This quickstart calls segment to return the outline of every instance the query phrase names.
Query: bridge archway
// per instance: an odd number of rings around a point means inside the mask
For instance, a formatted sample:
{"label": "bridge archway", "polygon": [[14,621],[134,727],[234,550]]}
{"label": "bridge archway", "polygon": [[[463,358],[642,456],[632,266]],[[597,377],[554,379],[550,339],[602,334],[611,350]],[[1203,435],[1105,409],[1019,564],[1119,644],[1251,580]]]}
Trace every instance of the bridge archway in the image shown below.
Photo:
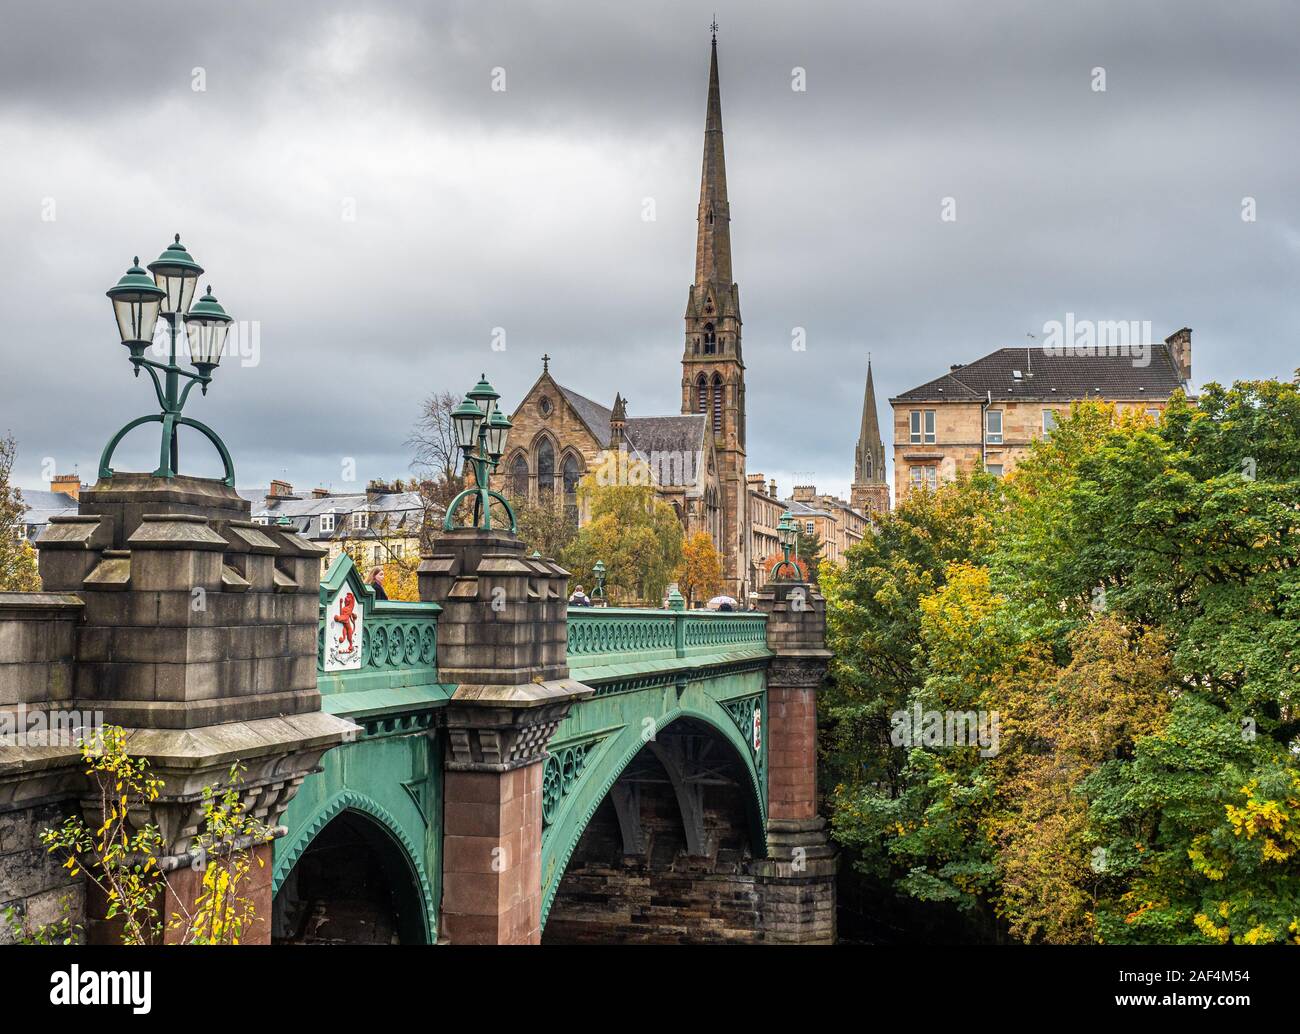
{"label": "bridge archway", "polygon": [[748,863],[765,852],[760,778],[736,725],[689,712],[666,716],[652,741],[637,744],[603,782],[604,794],[598,798],[565,855],[565,869],[544,905],[543,943],[680,941],[687,942],[743,938],[757,924],[758,904]]}
{"label": "bridge archway", "polygon": [[413,846],[387,821],[382,809],[355,794],[337,797],[303,833],[273,876],[272,943],[307,944],[351,943],[422,944],[430,942],[430,892],[420,865],[413,858]]}

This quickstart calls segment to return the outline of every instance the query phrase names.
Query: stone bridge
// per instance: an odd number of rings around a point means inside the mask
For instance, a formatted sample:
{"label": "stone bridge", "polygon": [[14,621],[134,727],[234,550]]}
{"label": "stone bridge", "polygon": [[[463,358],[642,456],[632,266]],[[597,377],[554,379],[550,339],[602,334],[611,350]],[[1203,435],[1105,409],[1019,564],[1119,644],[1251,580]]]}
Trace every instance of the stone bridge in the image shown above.
{"label": "stone bridge", "polygon": [[[248,807],[277,828],[260,900],[261,939],[284,942],[483,943],[697,941],[830,942],[834,937],[834,861],[816,811],[815,756],[816,690],[825,672],[824,603],[813,587],[789,582],[767,587],[757,612],[712,612],[567,606],[567,573],[504,533],[464,529],[445,533],[420,566],[420,602],[377,601],[344,554],[321,580],[318,549],[284,528],[251,524],[247,504],[219,481],[116,474],[83,493],[78,516],[54,520],[39,544],[45,593],[0,595],[0,715],[91,713],[129,729],[131,750],[148,756],[166,783],[152,817],[168,835],[179,871],[196,828],[196,798],[237,759],[245,765]],[[70,895],[87,918],[91,940],[113,937],[92,895],[41,855],[36,834],[88,802],[74,742],[52,733],[44,740],[10,734],[0,740],[0,896],[39,920]]]}

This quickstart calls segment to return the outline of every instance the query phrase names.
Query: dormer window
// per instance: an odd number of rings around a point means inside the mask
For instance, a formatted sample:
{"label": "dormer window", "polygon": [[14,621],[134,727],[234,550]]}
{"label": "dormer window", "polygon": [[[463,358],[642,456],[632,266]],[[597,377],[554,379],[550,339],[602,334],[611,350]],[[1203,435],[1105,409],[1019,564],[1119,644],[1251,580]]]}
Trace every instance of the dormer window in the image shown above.
{"label": "dormer window", "polygon": [[326,513],[321,514],[319,518],[319,525],[321,533],[333,533],[335,529],[335,515],[334,510]]}
{"label": "dormer window", "polygon": [[351,516],[351,524],[353,530],[364,530],[368,529],[368,521],[369,515],[368,511],[360,510],[354,512]]}

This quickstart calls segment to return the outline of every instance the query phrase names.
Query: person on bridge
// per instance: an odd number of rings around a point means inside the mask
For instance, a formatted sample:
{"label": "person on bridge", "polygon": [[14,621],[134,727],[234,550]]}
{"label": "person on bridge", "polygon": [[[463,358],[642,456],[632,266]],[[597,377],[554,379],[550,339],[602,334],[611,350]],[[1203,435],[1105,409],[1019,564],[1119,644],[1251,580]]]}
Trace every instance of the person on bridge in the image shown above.
{"label": "person on bridge", "polygon": [[590,607],[592,604],[590,599],[585,593],[582,585],[578,585],[570,596],[568,601],[569,605],[574,606]]}
{"label": "person on bridge", "polygon": [[383,583],[385,574],[384,568],[376,566],[372,569],[365,581],[373,588],[377,600],[387,600],[388,598]]}

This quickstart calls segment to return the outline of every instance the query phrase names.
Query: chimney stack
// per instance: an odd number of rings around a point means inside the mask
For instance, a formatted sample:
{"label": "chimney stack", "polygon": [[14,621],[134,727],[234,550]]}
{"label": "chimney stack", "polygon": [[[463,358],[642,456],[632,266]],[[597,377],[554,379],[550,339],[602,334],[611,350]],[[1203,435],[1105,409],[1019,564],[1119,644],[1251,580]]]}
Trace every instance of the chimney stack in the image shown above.
{"label": "chimney stack", "polygon": [[322,499],[330,497],[330,492],[327,488],[319,487],[312,490],[312,497],[315,499]]}
{"label": "chimney stack", "polygon": [[286,481],[274,479],[270,482],[268,494],[268,498],[289,497],[293,496],[293,489],[291,484]]}
{"label": "chimney stack", "polygon": [[774,499],[778,498],[777,483],[775,479],[771,479],[769,483],[769,496]]}
{"label": "chimney stack", "polygon": [[1179,379],[1184,382],[1191,383],[1191,340],[1192,330],[1186,327],[1177,331],[1166,339],[1166,343],[1169,348]]}
{"label": "chimney stack", "polygon": [[51,482],[51,492],[66,494],[75,501],[79,499],[81,485],[79,475],[74,473],[54,476]]}

